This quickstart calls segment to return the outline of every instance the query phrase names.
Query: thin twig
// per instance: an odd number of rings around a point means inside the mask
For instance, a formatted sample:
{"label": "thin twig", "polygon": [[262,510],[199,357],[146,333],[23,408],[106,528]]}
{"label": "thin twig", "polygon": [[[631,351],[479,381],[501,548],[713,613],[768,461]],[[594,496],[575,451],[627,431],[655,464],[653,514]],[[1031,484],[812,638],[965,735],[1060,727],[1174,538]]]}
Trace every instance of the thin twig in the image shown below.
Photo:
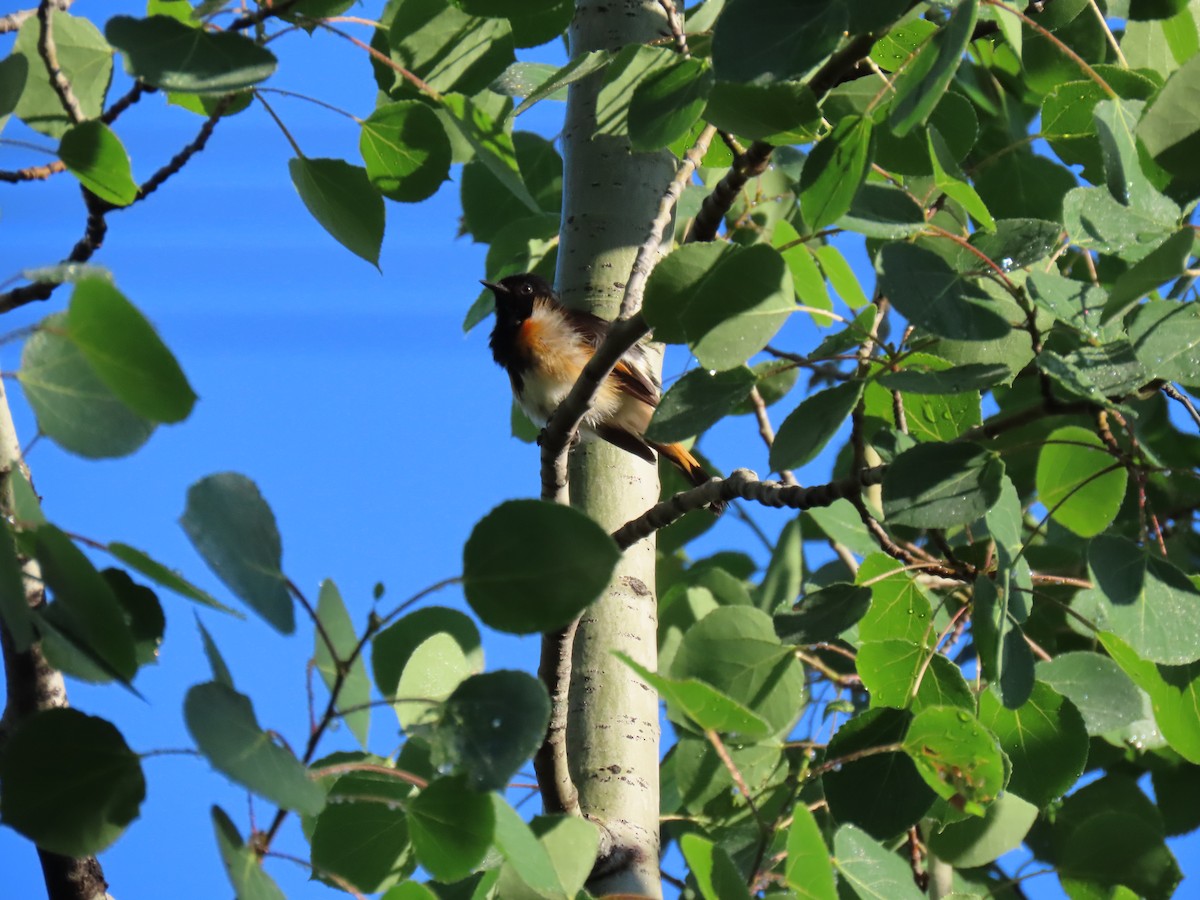
{"label": "thin twig", "polygon": [[72,124],[78,124],[86,118],[68,79],[59,66],[56,47],[53,37],[53,20],[52,13],[59,7],[54,0],[41,0],[37,10],[37,14],[41,27],[37,45],[38,52],[44,63],[52,86]]}
{"label": "thin twig", "polygon": [[1200,414],[1189,398],[1176,388],[1174,384],[1167,382],[1161,389],[1164,394],[1182,404],[1186,409],[1195,423],[1200,427]]}
{"label": "thin twig", "polygon": [[[759,429],[759,433],[769,452],[772,449],[775,437],[775,433],[771,424],[764,399],[756,386],[750,389],[749,398],[754,410]],[[780,471],[780,481],[786,485],[794,485],[798,484],[794,474],[789,470],[785,469]]]}

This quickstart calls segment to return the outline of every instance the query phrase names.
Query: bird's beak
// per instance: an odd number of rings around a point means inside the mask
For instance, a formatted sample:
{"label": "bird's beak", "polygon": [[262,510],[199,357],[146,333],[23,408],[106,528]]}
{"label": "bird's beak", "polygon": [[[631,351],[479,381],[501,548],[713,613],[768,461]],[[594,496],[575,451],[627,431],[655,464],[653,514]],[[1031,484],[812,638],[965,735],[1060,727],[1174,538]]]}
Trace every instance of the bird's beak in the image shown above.
{"label": "bird's beak", "polygon": [[499,284],[490,282],[486,280],[480,280],[480,283],[495,293],[500,293],[505,292],[505,288]]}

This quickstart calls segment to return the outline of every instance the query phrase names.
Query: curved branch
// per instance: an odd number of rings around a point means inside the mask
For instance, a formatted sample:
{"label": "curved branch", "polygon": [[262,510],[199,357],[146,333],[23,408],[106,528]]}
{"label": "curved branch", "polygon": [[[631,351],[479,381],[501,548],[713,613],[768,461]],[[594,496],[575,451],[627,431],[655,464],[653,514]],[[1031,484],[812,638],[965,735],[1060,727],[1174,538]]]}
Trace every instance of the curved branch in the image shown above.
{"label": "curved branch", "polygon": [[714,478],[702,485],[680,493],[658,504],[640,516],[617,529],[611,536],[622,550],[676,521],[688,512],[707,507],[716,502],[727,503],[735,498],[753,501],[769,507],[803,509],[828,506],[840,499],[857,496],[863,488],[881,484],[887,466],[877,466],[840,480],[808,488],[771,481],[762,481],[750,469],[737,469],[726,478]]}

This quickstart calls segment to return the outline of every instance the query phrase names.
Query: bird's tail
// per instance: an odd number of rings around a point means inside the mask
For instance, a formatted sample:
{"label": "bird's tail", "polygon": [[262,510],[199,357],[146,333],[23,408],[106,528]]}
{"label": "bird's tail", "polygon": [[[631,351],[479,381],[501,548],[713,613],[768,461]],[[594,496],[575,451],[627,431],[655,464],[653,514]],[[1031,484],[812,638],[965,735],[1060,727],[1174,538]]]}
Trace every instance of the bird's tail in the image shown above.
{"label": "bird's tail", "polygon": [[[651,441],[646,441],[652,448],[678,468],[693,485],[698,487],[711,480],[711,476],[694,456],[680,443],[662,444]],[[725,502],[715,501],[708,507],[714,512],[719,514],[724,510]]]}

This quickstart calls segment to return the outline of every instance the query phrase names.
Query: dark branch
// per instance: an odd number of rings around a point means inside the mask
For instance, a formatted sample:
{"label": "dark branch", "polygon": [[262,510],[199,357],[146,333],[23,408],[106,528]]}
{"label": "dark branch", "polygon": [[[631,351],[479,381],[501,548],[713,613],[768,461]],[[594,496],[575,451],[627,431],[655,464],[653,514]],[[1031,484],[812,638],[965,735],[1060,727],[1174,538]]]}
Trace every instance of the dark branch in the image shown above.
{"label": "dark branch", "polygon": [[53,38],[53,22],[52,13],[58,8],[58,4],[52,0],[42,0],[37,10],[37,15],[41,25],[37,47],[40,56],[44,63],[52,86],[69,118],[73,124],[78,124],[86,118],[66,76],[59,67],[56,48]]}
{"label": "dark branch", "polygon": [[739,498],[775,508],[807,509],[828,506],[840,499],[857,496],[863,488],[881,484],[886,466],[863,469],[858,474],[833,482],[808,488],[771,481],[761,481],[753,471],[739,468],[726,478],[714,478],[700,486],[680,493],[658,504],[640,516],[617,529],[612,536],[620,548],[624,549],[676,521],[688,512],[704,508],[716,502],[725,503]]}

